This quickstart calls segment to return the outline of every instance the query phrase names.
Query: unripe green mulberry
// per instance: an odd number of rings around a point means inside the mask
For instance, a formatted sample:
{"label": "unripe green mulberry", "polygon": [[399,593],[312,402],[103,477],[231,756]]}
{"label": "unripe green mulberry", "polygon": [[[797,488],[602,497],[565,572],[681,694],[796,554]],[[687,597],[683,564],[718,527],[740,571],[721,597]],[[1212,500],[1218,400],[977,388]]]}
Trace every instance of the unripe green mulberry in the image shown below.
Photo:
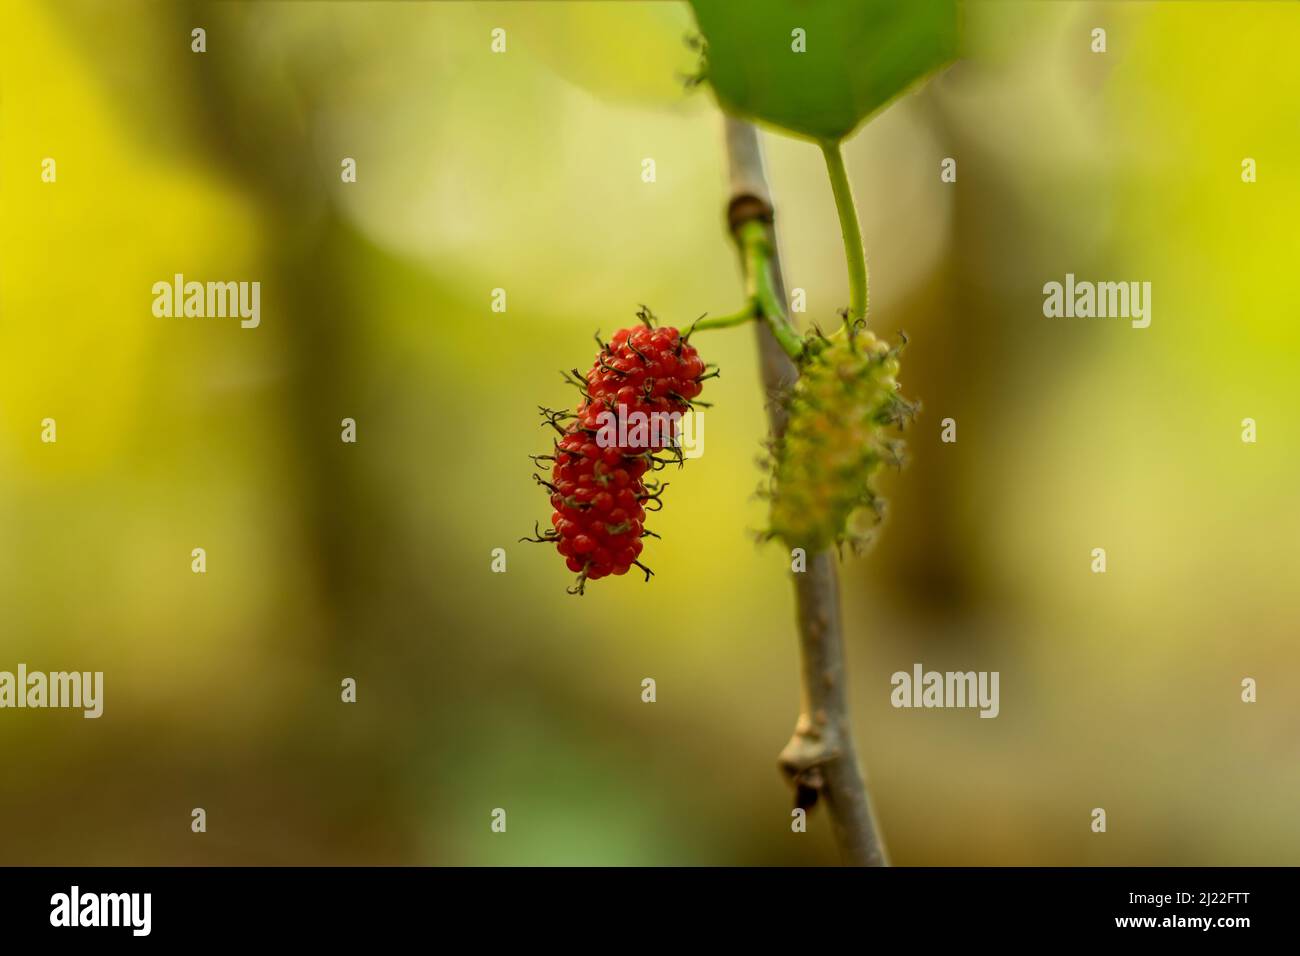
{"label": "unripe green mulberry", "polygon": [[851,526],[856,516],[869,512],[878,520],[882,505],[872,487],[872,478],[883,464],[900,464],[903,444],[888,432],[903,425],[916,409],[898,394],[897,379],[899,346],[892,347],[859,325],[844,329],[830,339],[819,337],[810,340],[797,382],[784,401],[788,418],[784,437],[773,447],[770,536],[812,553],[847,540],[856,545],[862,539]]}

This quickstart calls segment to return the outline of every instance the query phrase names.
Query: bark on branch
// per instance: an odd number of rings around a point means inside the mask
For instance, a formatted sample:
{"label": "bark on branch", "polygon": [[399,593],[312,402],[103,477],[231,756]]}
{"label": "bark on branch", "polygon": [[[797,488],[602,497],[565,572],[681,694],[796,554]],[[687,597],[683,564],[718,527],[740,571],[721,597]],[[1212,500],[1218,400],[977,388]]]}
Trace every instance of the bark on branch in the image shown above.
{"label": "bark on branch", "polygon": [[[796,789],[796,804],[809,810],[818,799],[826,804],[844,861],[854,865],[889,865],[853,745],[848,705],[835,556],[829,551],[808,555],[806,572],[792,574],[795,585],[801,662],[802,702],[794,733],[778,758],[781,767]],[[728,221],[734,238],[745,223],[758,220],[768,224],[774,286],[780,301],[787,300],[777,243],[773,228],[774,210],[756,130],[751,124],[728,116],[725,120],[730,187]],[[796,381],[798,370],[779,344],[766,321],[755,323],[772,437],[779,438],[786,424],[784,409],[778,398]]]}

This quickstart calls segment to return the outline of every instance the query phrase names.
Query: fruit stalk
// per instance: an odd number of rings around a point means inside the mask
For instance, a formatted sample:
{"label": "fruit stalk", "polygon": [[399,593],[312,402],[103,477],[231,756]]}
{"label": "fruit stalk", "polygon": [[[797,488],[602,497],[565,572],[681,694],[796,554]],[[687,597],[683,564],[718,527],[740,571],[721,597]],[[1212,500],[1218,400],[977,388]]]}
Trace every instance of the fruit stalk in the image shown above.
{"label": "fruit stalk", "polygon": [[[796,789],[796,804],[808,810],[819,798],[828,808],[844,862],[854,865],[889,865],[852,741],[835,559],[830,549],[807,555],[807,570],[794,574],[801,660],[801,711],[791,739],[780,754],[779,764]],[[766,235],[767,274],[776,304],[787,300],[772,221],[773,209],[756,130],[750,123],[727,116],[725,128],[730,180],[729,225],[736,240],[749,289],[755,287],[752,256],[753,243],[744,239],[760,223]],[[799,375],[796,366],[776,335],[782,326],[768,321],[756,323],[764,388],[769,397],[787,392]],[[772,437],[777,440],[785,430],[786,416],[782,402],[767,402]],[[865,267],[861,289],[865,309]]]}
{"label": "fruit stalk", "polygon": [[844,162],[840,142],[825,141],[820,144],[825,160],[840,223],[850,286],[850,307],[849,324],[866,317],[868,306],[868,278],[863,241],[851,188]]}

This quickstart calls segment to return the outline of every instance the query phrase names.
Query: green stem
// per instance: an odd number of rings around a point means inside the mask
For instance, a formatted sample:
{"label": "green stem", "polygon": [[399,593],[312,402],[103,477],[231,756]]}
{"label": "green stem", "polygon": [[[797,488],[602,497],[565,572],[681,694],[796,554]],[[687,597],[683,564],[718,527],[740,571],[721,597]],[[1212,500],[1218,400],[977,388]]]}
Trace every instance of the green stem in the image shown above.
{"label": "green stem", "polygon": [[758,305],[752,299],[744,308],[732,314],[712,317],[703,317],[692,324],[690,328],[695,331],[733,327],[754,320],[758,315]]}
{"label": "green stem", "polygon": [[757,306],[759,313],[767,322],[782,349],[793,359],[798,359],[803,355],[804,348],[802,339],[790,323],[780,298],[777,294],[771,266],[772,251],[765,224],[757,220],[750,220],[741,227],[738,238],[744,255],[747,292],[748,296]]}
{"label": "green stem", "polygon": [[840,223],[848,271],[850,290],[850,322],[865,318],[868,306],[868,277],[862,236],[851,188],[839,143],[832,141],[823,141],[821,145],[831,183]]}
{"label": "green stem", "polygon": [[742,225],[737,238],[741,248],[745,271],[747,304],[745,308],[728,315],[701,318],[691,326],[690,332],[731,327],[759,318],[766,321],[783,350],[793,359],[799,359],[805,350],[803,340],[790,322],[776,287],[772,266],[772,249],[764,222],[752,220]]}

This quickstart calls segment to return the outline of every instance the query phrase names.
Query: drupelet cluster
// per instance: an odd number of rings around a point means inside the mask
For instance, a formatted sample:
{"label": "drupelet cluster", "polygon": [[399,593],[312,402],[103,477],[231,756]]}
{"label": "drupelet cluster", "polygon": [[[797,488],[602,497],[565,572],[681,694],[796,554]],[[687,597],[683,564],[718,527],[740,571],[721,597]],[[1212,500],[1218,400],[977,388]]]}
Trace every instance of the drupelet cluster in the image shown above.
{"label": "drupelet cluster", "polygon": [[544,419],[558,434],[552,454],[533,458],[541,467],[550,466],[551,480],[534,476],[550,493],[552,529],[529,540],[552,542],[578,580],[570,592],[582,594],[587,582],[611,575],[624,575],[635,565],[649,578],[652,573],[640,560],[644,536],[655,536],[644,528],[647,510],[660,510],[663,485],[649,476],[672,462],[680,463],[681,418],[690,412],[702,389],[702,380],[711,376],[697,351],[675,327],[654,327],[647,312],[640,313],[645,325],[618,330],[601,349],[585,377],[575,370],[565,378],[583,394],[574,413],[541,409]]}

